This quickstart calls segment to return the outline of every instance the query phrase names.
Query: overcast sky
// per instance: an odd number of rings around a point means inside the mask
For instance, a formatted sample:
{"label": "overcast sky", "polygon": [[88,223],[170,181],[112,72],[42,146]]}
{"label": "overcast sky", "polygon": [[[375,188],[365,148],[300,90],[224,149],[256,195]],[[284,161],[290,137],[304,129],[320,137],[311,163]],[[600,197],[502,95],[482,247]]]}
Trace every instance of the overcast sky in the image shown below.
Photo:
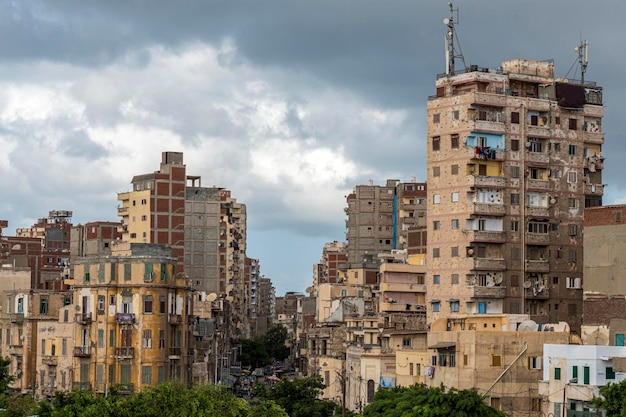
{"label": "overcast sky", "polygon": [[[248,210],[248,256],[261,259],[261,272],[272,279],[279,295],[287,291],[302,291],[312,283],[312,265],[319,261],[325,241],[345,240],[345,197],[355,185],[368,183],[384,184],[387,178],[425,180],[425,111],[427,96],[434,94],[435,75],[445,71],[443,19],[450,15],[446,0],[282,0],[168,1],[0,0],[0,219],[10,220],[7,236],[47,215],[49,210],[73,210],[75,224],[101,220],[116,220],[117,192],[129,191],[132,175],[157,171],[163,150],[183,151],[188,174],[202,176],[202,185],[226,187]],[[525,1],[465,0],[454,3],[460,8],[459,40],[466,63],[492,68],[509,59],[554,59],[556,76],[565,76],[578,58],[573,48],[586,38],[590,44],[586,78],[604,87],[605,106],[606,204],[626,202],[624,160],[626,149],[618,124],[626,118],[624,69],[626,57],[620,46],[626,45],[626,3],[622,0],[585,1],[581,0]]]}

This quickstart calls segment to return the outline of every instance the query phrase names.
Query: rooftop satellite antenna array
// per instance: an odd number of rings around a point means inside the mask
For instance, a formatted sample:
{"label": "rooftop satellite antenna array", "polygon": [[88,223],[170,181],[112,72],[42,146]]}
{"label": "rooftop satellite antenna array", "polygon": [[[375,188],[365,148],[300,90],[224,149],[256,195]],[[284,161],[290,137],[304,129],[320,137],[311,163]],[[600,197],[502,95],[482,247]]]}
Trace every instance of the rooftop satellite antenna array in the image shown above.
{"label": "rooftop satellite antenna array", "polygon": [[[448,28],[445,38],[446,66],[446,75],[451,76],[455,75],[455,59],[459,58],[462,62],[466,70],[467,68],[457,35],[455,29],[455,23],[459,24],[459,8],[454,8],[452,3],[448,3],[450,10],[450,18],[446,18],[442,21]],[[456,22],[454,17],[456,11]],[[458,46],[458,54],[456,48]],[[456,42],[456,47],[455,46],[455,40]]]}

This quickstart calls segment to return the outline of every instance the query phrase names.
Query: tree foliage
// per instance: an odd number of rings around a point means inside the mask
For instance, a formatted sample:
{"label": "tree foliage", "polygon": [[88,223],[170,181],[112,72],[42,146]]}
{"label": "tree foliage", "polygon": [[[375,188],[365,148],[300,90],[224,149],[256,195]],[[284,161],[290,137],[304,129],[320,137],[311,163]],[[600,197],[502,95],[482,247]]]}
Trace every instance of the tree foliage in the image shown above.
{"label": "tree foliage", "polygon": [[263,341],[263,337],[257,337],[253,339],[241,339],[237,342],[241,348],[241,354],[240,359],[244,367],[250,366],[256,368],[263,367],[272,363],[272,360],[266,350]]}
{"label": "tree foliage", "polygon": [[285,343],[288,337],[288,332],[286,327],[280,324],[274,324],[265,334],[263,338],[263,343],[268,354],[273,360],[281,361],[289,357],[289,349]]}
{"label": "tree foliage", "polygon": [[607,417],[626,417],[626,379],[618,383],[610,383],[599,388],[600,397],[594,398],[593,403],[595,407],[605,410]]}
{"label": "tree foliage", "polygon": [[453,388],[446,391],[444,387],[431,388],[421,384],[417,384],[410,387],[397,387],[390,389],[378,390],[375,395],[373,402],[366,406],[363,413],[363,417],[447,417],[451,416],[460,417],[504,417],[503,413],[485,404],[481,396],[472,390],[457,390]]}
{"label": "tree foliage", "polygon": [[[317,398],[325,387],[320,376],[312,376],[304,378],[298,378],[291,380],[284,378],[269,389],[265,389],[258,385],[255,387],[258,395],[265,400],[274,402],[282,407],[290,417],[326,417],[334,415],[341,415],[341,406],[331,401],[321,400]],[[354,414],[346,409],[346,415],[351,416]]]}

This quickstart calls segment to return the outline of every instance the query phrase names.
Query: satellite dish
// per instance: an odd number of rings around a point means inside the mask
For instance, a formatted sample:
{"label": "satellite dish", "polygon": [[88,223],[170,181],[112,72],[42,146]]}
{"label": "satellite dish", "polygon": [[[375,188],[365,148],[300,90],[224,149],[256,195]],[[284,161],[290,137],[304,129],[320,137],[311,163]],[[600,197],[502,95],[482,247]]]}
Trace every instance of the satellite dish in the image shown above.
{"label": "satellite dish", "polygon": [[524,281],[524,285],[523,283],[524,288],[529,288],[533,285],[532,284],[530,280],[528,280]]}
{"label": "satellite dish", "polygon": [[556,198],[552,197],[550,200],[550,204],[556,204]]}
{"label": "satellite dish", "polygon": [[496,276],[494,280],[497,285],[502,284],[503,281],[503,277],[501,276]]}
{"label": "satellite dish", "polygon": [[532,331],[536,331],[538,330],[538,326],[536,322],[532,320],[528,320],[521,322],[518,327],[518,331],[525,331],[529,332]]}
{"label": "satellite dish", "polygon": [[312,293],[314,290],[315,289],[311,286],[307,287],[305,290],[305,292],[310,293]]}
{"label": "satellite dish", "polygon": [[448,25],[450,23],[450,19],[448,18],[444,18],[443,21],[444,25]]}
{"label": "satellite dish", "polygon": [[215,293],[211,293],[207,295],[206,298],[207,301],[212,302],[216,300],[217,298],[217,294]]}

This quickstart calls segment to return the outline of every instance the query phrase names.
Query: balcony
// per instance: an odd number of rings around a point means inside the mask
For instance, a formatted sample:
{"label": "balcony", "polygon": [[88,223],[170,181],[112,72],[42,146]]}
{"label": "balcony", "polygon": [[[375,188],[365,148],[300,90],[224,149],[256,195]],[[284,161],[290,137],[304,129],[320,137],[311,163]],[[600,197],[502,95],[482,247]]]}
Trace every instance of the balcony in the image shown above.
{"label": "balcony", "polygon": [[604,195],[604,190],[603,192],[604,185],[602,184],[585,184],[585,194],[588,195],[594,195],[592,194],[599,195]]}
{"label": "balcony", "polygon": [[182,316],[177,314],[169,314],[169,324],[172,325],[177,325],[182,323]]}
{"label": "balcony", "polygon": [[532,125],[528,125],[526,126],[527,130],[527,136],[538,137],[549,137],[550,135],[550,129],[549,125],[539,126]]}
{"label": "balcony", "polygon": [[128,211],[128,207],[117,207],[117,212],[118,216],[122,216],[127,215]]}
{"label": "balcony", "polygon": [[77,323],[84,324],[91,324],[92,322],[92,313],[90,312],[88,313],[80,313],[75,315],[75,320]]}
{"label": "balcony", "polygon": [[473,293],[472,298],[495,298],[497,299],[504,298],[506,294],[506,287],[502,286],[495,286],[491,287],[483,286],[473,286]]}
{"label": "balcony", "polygon": [[550,234],[546,233],[527,233],[526,236],[526,244],[533,245],[548,245],[550,241]]}
{"label": "balcony", "polygon": [[489,258],[474,258],[474,270],[479,271],[502,271],[506,269],[506,263],[505,259]]}
{"label": "balcony", "polygon": [[469,186],[479,188],[487,187],[494,188],[505,188],[505,177],[493,176],[474,175],[469,177]]}
{"label": "balcony", "polygon": [[535,179],[527,179],[527,188],[530,189],[545,190],[549,188],[549,181],[545,180]]}
{"label": "balcony", "polygon": [[505,124],[502,122],[491,121],[481,120],[475,120],[474,125],[474,131],[481,132],[505,132]]}
{"label": "balcony", "polygon": [[602,144],[604,143],[604,133],[602,132],[583,132],[583,140],[585,143]]}
{"label": "balcony", "polygon": [[168,352],[168,359],[172,360],[176,360],[181,359],[182,349],[179,347],[169,347]]}
{"label": "balcony", "polygon": [[546,287],[537,287],[533,286],[535,287],[527,288],[525,290],[525,298],[528,299],[549,299],[550,295],[549,293],[549,289]]}
{"label": "balcony", "polygon": [[481,214],[493,216],[501,216],[505,215],[506,207],[502,204],[494,204],[480,203],[474,202],[474,214]]}
{"label": "balcony", "polygon": [[42,364],[52,366],[57,366],[58,362],[58,360],[56,356],[44,355],[46,356],[42,356]]}
{"label": "balcony", "polygon": [[129,346],[124,346],[122,347],[115,347],[115,357],[120,359],[129,358],[133,358],[134,356],[134,348]]}
{"label": "balcony", "polygon": [[21,345],[10,345],[8,351],[9,354],[13,356],[23,356],[23,345],[19,344]]}
{"label": "balcony", "polygon": [[135,314],[131,313],[117,313],[116,316],[116,320],[118,324],[134,324],[136,320]]}
{"label": "balcony", "polygon": [[78,346],[74,347],[74,356],[77,357],[89,357],[91,356],[90,347],[88,346]]}
{"label": "balcony", "polygon": [[24,314],[22,313],[13,313],[15,314],[11,314],[10,317],[11,323],[18,324],[23,324],[24,320]]}
{"label": "balcony", "polygon": [[472,104],[474,104],[497,107],[502,107],[506,106],[507,96],[503,94],[498,94],[482,92],[474,92],[474,99]]}
{"label": "balcony", "polygon": [[527,208],[526,206],[526,213],[528,216],[535,217],[550,217],[549,210],[549,208],[545,207],[528,206]]}
{"label": "balcony", "polygon": [[526,263],[526,271],[529,272],[533,272],[544,273],[549,272],[550,266],[549,267],[549,262],[550,261],[541,259],[539,260],[527,260]]}
{"label": "balcony", "polygon": [[55,393],[56,393],[56,389],[55,387],[45,386],[43,387],[42,388],[42,395],[46,397],[54,397]]}
{"label": "balcony", "polygon": [[526,155],[526,162],[531,163],[545,165],[549,164],[549,154],[541,152],[527,152]]}
{"label": "balcony", "polygon": [[426,284],[408,283],[396,283],[380,282],[380,291],[383,292],[388,291],[392,292],[415,293],[419,292],[421,293],[426,292]]}
{"label": "balcony", "polygon": [[470,235],[469,237],[471,242],[477,242],[500,243],[504,243],[506,237],[504,231],[488,231],[473,230],[466,232]]}

